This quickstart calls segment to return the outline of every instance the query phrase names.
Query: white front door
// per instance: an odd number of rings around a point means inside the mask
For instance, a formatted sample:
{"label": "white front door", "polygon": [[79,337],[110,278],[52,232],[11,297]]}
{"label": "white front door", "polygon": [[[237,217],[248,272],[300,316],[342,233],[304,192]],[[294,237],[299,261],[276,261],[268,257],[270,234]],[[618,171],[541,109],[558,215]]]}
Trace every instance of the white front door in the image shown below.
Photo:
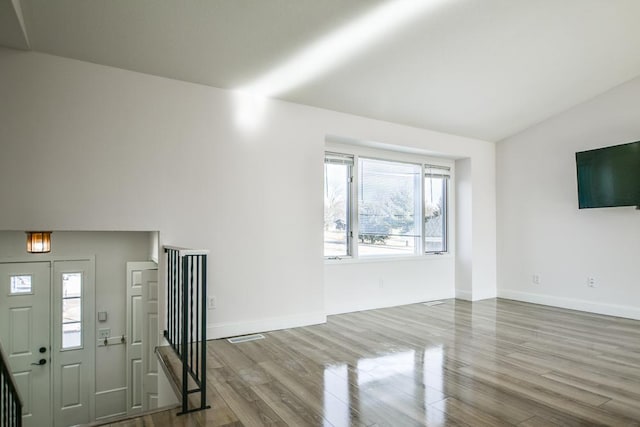
{"label": "white front door", "polygon": [[53,321],[51,322],[53,330],[53,406],[54,410],[53,417],[55,426],[66,426],[88,423],[95,419],[92,398],[95,388],[95,323],[94,319],[95,297],[93,262],[88,260],[78,261],[55,261],[53,279]]}
{"label": "white front door", "polygon": [[23,426],[28,427],[39,427],[51,425],[50,418],[50,377],[51,361],[50,330],[50,262],[26,262],[24,263],[0,263],[0,338],[19,392],[23,402]]}

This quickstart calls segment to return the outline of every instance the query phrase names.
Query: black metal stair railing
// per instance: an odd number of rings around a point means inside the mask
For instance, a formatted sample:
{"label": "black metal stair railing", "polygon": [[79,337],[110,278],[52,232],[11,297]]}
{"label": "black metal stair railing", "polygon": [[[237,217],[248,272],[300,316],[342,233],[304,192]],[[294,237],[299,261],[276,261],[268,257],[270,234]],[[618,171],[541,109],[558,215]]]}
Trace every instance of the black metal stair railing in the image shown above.
{"label": "black metal stair railing", "polygon": [[[182,366],[181,390],[182,394],[182,410],[178,415],[210,408],[206,400],[206,338],[207,264],[207,250],[192,250],[165,246],[164,251],[166,255],[167,275],[167,316],[164,336],[181,360]],[[199,405],[189,405],[189,396],[193,393],[200,393]]]}
{"label": "black metal stair railing", "polygon": [[14,381],[6,357],[0,344],[0,427],[18,427],[22,426],[22,403]]}

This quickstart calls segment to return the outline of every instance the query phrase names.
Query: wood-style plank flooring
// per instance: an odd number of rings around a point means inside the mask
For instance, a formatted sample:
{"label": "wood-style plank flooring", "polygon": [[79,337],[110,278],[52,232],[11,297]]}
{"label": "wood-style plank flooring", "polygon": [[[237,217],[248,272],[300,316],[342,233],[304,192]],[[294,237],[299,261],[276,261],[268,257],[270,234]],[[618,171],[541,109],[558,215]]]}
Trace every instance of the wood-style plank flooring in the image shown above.
{"label": "wood-style plank flooring", "polygon": [[513,301],[498,299],[472,303],[458,300],[447,300],[444,304],[431,307],[419,304],[330,316],[327,324],[265,333],[266,339],[233,345],[224,340],[209,341],[208,388],[212,410],[176,417],[177,410],[166,411],[113,425],[121,427],[140,426],[351,426],[581,426],[585,425],[640,426],[640,322]]}

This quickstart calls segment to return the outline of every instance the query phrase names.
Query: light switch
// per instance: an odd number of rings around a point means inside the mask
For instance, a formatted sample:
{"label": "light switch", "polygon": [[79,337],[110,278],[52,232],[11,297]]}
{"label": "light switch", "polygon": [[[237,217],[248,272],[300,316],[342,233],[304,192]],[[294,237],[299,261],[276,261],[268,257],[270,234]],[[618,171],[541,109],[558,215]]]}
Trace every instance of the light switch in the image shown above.
{"label": "light switch", "polygon": [[107,320],[107,312],[105,311],[101,311],[103,312],[98,312],[98,321],[102,322],[106,322]]}

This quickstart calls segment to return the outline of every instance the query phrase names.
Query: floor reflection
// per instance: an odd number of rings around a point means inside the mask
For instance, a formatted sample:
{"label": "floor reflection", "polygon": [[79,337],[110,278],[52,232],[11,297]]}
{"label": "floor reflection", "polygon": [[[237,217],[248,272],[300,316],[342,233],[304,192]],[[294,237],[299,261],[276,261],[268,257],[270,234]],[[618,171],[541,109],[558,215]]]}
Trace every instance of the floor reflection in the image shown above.
{"label": "floor reflection", "polygon": [[422,361],[423,379],[423,383],[424,385],[435,389],[444,393],[444,381],[443,377],[444,365],[444,356],[443,345],[426,349],[422,353],[423,363]]}
{"label": "floor reflection", "polygon": [[411,374],[415,369],[415,351],[411,350],[403,352],[382,356],[374,358],[362,359],[357,362],[358,378],[358,385],[362,385],[374,381],[380,382],[390,377],[403,374]]}
{"label": "floor reflection", "polygon": [[[391,425],[406,424],[421,424],[438,425],[446,422],[444,413],[429,405],[444,399],[443,388],[444,351],[441,345],[418,351],[411,349],[381,356],[359,359],[353,365],[345,364],[326,366],[324,372],[324,417],[334,426],[348,426],[360,422],[367,424],[371,420],[383,420]],[[361,419],[353,420],[354,414]]]}
{"label": "floor reflection", "polygon": [[347,426],[351,424],[350,415],[349,376],[348,366],[344,363],[343,365],[331,366],[325,368],[324,373],[324,417],[326,426]]}

